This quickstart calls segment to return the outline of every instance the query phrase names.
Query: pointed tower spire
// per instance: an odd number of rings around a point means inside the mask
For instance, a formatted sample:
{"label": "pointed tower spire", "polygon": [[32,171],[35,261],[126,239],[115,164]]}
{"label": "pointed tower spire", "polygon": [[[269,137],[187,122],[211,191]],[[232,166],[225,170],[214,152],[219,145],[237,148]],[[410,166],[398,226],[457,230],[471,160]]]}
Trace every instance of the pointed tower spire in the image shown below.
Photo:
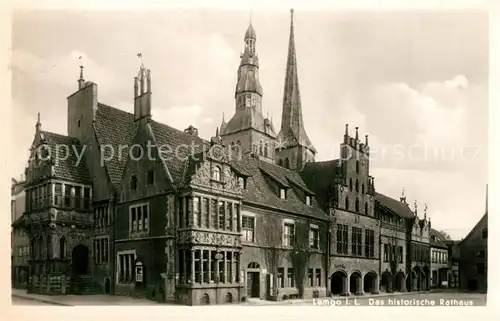
{"label": "pointed tower spire", "polygon": [[40,113],[39,111],[37,114],[37,121],[35,126],[37,134],[39,131],[40,133],[41,128]]}
{"label": "pointed tower spire", "polygon": [[[284,90],[282,116],[281,129],[277,139],[286,142],[287,149],[295,147],[304,148],[309,151],[313,158],[316,153],[315,149],[308,137],[304,126],[298,77],[296,53],[294,35],[294,10],[291,9],[289,42],[287,58],[285,81]],[[304,162],[307,160],[299,160],[299,162]],[[303,154],[301,151],[299,155]],[[301,168],[301,164],[298,168]]]}

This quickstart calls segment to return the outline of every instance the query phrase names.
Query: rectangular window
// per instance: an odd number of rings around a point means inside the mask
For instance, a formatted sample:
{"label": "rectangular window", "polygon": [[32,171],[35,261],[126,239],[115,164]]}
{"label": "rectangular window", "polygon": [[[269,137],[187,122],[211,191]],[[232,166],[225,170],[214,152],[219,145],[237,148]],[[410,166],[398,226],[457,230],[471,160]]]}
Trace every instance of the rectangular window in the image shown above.
{"label": "rectangular window", "polygon": [[[62,207],[62,184],[60,183],[56,183],[55,186],[54,198],[54,202],[55,206]],[[33,199],[33,196],[32,197]]]}
{"label": "rectangular window", "polygon": [[223,201],[219,201],[218,204],[218,227],[221,231],[222,230],[224,229],[225,219],[225,210],[224,203]]}
{"label": "rectangular window", "polygon": [[82,205],[81,202],[82,194],[81,196],[82,190],[82,188],[78,186],[75,186],[74,189],[74,208],[76,209],[80,209]]}
{"label": "rectangular window", "polygon": [[362,228],[352,227],[352,235],[351,237],[352,241],[351,245],[352,255],[356,255],[361,256],[362,254],[362,246],[361,242],[362,238]]}
{"label": "rectangular window", "polygon": [[306,196],[305,201],[306,199],[306,205],[310,206],[311,204],[311,196],[307,195]]}
{"label": "rectangular window", "polygon": [[153,185],[154,183],[154,172],[153,170],[149,170],[147,173],[147,185]]}
{"label": "rectangular window", "polygon": [[149,204],[143,204],[141,205],[133,205],[129,207],[129,211],[130,229],[131,232],[140,232],[145,231],[145,232],[149,231]]}
{"label": "rectangular window", "polygon": [[179,284],[185,284],[186,279],[185,270],[185,250],[181,249],[179,249],[178,252],[178,266],[179,280]]}
{"label": "rectangular window", "polygon": [[233,227],[233,210],[232,212],[233,203],[227,202],[226,205],[226,230],[232,231]]}
{"label": "rectangular window", "polygon": [[286,199],[286,190],[282,188],[280,188],[280,198],[282,199]]}
{"label": "rectangular window", "polygon": [[217,263],[216,256],[217,252],[212,250],[211,253],[210,258],[210,271],[211,269],[210,282],[212,283],[217,281]]}
{"label": "rectangular window", "polygon": [[209,268],[209,250],[203,250],[202,262],[203,276],[203,283],[207,283],[207,285],[210,281]]}
{"label": "rectangular window", "polygon": [[294,224],[292,223],[285,223],[284,226],[283,245],[288,246],[294,246]]}
{"label": "rectangular window", "polygon": [[185,224],[184,211],[185,198],[181,197],[180,199],[179,197],[179,227],[185,227],[184,224]]}
{"label": "rectangular window", "polygon": [[234,218],[235,222],[234,224],[237,232],[239,232],[241,231],[239,219],[240,217],[240,204],[235,204],[234,213]]}
{"label": "rectangular window", "polygon": [[137,190],[137,175],[132,175],[130,178],[130,190],[135,191]]}
{"label": "rectangular window", "polygon": [[316,269],[316,286],[318,287],[322,286],[321,281],[321,269]]}
{"label": "rectangular window", "polygon": [[341,224],[337,224],[336,237],[337,250],[337,254],[343,254],[342,237],[342,226]]}
{"label": "rectangular window", "polygon": [[403,263],[403,248],[404,247],[400,246],[398,248],[399,252],[399,256],[398,254],[399,259],[399,263]]}
{"label": "rectangular window", "polygon": [[284,288],[285,286],[284,272],[284,268],[278,268],[277,283],[278,281],[277,287],[280,288]]}
{"label": "rectangular window", "polygon": [[293,268],[288,268],[287,271],[287,286],[290,287],[295,287],[294,272]]}
{"label": "rectangular window", "polygon": [[313,272],[314,270],[310,268],[308,270],[308,279],[309,287],[313,287],[314,285],[314,274]]}
{"label": "rectangular window", "polygon": [[347,225],[343,225],[343,237],[342,235],[343,241],[343,253],[348,254],[348,227]]}
{"label": "rectangular window", "polygon": [[208,226],[210,212],[209,205],[209,200],[206,198],[202,198],[202,205],[201,222],[200,226],[204,228],[209,228],[209,224]]}
{"label": "rectangular window", "polygon": [[193,203],[193,199],[191,196],[187,196],[189,197],[186,197],[186,211],[185,220],[186,218],[185,226],[191,226],[192,220]]}
{"label": "rectangular window", "polygon": [[227,251],[226,254],[227,255],[226,260],[227,279],[227,283],[233,283],[233,254],[231,251]]}
{"label": "rectangular window", "polygon": [[319,249],[319,229],[316,227],[311,227],[309,233],[309,245],[311,249]]}
{"label": "rectangular window", "polygon": [[211,221],[211,225],[213,229],[217,229],[218,225],[217,218],[218,209],[217,205],[217,201],[216,199],[212,199],[211,202],[211,207],[210,212],[211,210],[211,215],[210,219]]}
{"label": "rectangular window", "polygon": [[201,206],[200,197],[194,197],[193,200],[193,226],[199,227],[200,226],[201,212]]}
{"label": "rectangular window", "polygon": [[90,188],[86,187],[84,187],[84,197],[83,201],[84,205],[84,209],[90,209],[90,203],[91,199],[90,192]]}
{"label": "rectangular window", "polygon": [[194,263],[195,283],[201,283],[201,277],[202,279],[201,270],[201,250],[194,250]]}
{"label": "rectangular window", "polygon": [[226,257],[225,254],[227,254],[223,251],[219,253],[222,254],[222,258],[218,261],[219,277],[218,279],[220,283],[224,283],[226,282],[225,257]]}
{"label": "rectangular window", "polygon": [[373,258],[374,256],[374,249],[375,241],[374,230],[366,229],[365,232],[365,257]]}
{"label": "rectangular window", "polygon": [[389,244],[388,246],[388,244],[384,244],[384,262],[388,262]]}
{"label": "rectangular window", "polygon": [[394,244],[392,247],[392,254],[391,261],[397,262],[396,250],[396,246]]}
{"label": "rectangular window", "polygon": [[254,241],[255,220],[255,218],[251,216],[247,216],[246,215],[242,216],[242,242],[246,242],[253,243]]}

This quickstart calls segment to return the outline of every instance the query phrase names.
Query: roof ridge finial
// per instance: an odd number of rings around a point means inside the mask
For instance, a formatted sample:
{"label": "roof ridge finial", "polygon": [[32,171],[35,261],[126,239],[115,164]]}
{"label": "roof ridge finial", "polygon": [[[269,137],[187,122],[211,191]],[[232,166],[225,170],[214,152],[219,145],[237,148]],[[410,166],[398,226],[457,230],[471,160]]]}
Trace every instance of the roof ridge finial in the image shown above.
{"label": "roof ridge finial", "polygon": [[39,132],[41,128],[40,112],[38,112],[37,115],[37,121],[35,127],[36,127],[36,131]]}
{"label": "roof ridge finial", "polygon": [[138,57],[141,63],[140,68],[141,70],[145,68],[144,67],[143,56],[141,52],[139,52],[138,54],[137,52],[137,57]]}
{"label": "roof ridge finial", "polygon": [[414,200],[414,210],[415,216],[418,216],[418,207],[417,200]]}
{"label": "roof ridge finial", "polygon": [[78,88],[79,90],[83,88],[85,83],[84,75],[83,73],[84,67],[82,63],[82,60],[83,56],[79,56],[78,59],[80,63],[79,62],[80,74],[78,81]]}
{"label": "roof ridge finial", "polygon": [[424,221],[427,217],[427,212],[428,206],[426,202],[424,205]]}

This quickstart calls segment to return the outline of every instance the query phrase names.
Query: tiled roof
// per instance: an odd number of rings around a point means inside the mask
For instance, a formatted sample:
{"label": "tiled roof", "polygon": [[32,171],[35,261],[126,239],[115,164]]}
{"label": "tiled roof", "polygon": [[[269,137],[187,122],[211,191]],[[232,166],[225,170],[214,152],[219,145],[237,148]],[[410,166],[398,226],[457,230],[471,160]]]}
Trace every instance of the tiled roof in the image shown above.
{"label": "tiled roof", "polygon": [[482,228],[487,227],[488,221],[488,213],[486,210],[486,212],[482,217],[471,230],[467,235],[460,243],[461,244],[465,243],[479,228],[484,227]]}
{"label": "tiled roof", "polygon": [[338,169],[338,159],[321,162],[307,163],[300,173],[301,178],[305,183],[317,196],[318,200],[325,209],[329,206],[330,198],[334,187],[335,179]]}
{"label": "tiled roof", "polygon": [[[168,125],[162,124],[152,120],[150,124],[158,146],[169,146],[163,148],[163,150],[176,151],[170,157],[166,157],[166,164],[169,171],[175,184],[179,183],[182,181],[185,168],[189,161],[187,157],[191,154],[196,154],[202,152],[205,147],[210,147],[210,143],[207,141],[197,136],[189,135]],[[195,149],[193,151],[191,146]],[[186,146],[184,147],[178,147],[180,146]]]}
{"label": "tiled roof", "polygon": [[[116,188],[120,185],[123,172],[128,158],[128,149],[125,149],[127,152],[119,157],[118,152],[120,145],[130,146],[132,144],[136,131],[137,127],[134,121],[134,115],[118,109],[99,103],[96,114],[96,121],[94,122],[94,126],[97,136],[98,141],[101,147],[105,145],[112,146],[115,153],[114,157],[111,157],[110,160],[105,160],[105,164],[110,177],[111,182]],[[104,151],[109,152],[109,147]]]}
{"label": "tiled roof", "polygon": [[444,248],[448,248],[448,246],[445,242],[446,240],[442,234],[438,231],[434,229],[431,228],[430,231],[430,242],[431,246]]}
{"label": "tiled roof", "polygon": [[[46,131],[41,131],[44,142],[47,145],[53,156],[55,156],[56,150],[60,150],[60,157],[53,157],[54,161],[53,163],[54,173],[54,177],[64,180],[76,182],[92,182],[88,172],[86,161],[84,156],[79,163],[77,155],[81,155],[82,147],[79,141],[75,138],[59,134]],[[67,146],[69,154],[68,157],[64,157],[66,151],[57,146]]]}
{"label": "tiled roof", "polygon": [[231,164],[236,170],[251,174],[247,181],[247,185],[245,190],[243,190],[243,203],[247,202],[264,206],[271,209],[275,209],[319,219],[328,219],[327,214],[323,211],[313,196],[311,206],[306,205],[304,201],[298,197],[293,187],[288,191],[286,199],[281,199],[277,193],[271,186],[266,178],[264,173],[272,173],[272,177],[277,177],[281,181],[287,182],[289,178],[298,184],[306,186],[299,173],[287,169],[261,160],[248,154],[244,154],[241,160],[231,162]]}
{"label": "tiled roof", "polygon": [[411,211],[407,204],[397,200],[389,197],[380,193],[376,193],[375,198],[379,203],[379,204],[395,214],[401,217],[406,219],[410,219],[415,217],[414,213]]}

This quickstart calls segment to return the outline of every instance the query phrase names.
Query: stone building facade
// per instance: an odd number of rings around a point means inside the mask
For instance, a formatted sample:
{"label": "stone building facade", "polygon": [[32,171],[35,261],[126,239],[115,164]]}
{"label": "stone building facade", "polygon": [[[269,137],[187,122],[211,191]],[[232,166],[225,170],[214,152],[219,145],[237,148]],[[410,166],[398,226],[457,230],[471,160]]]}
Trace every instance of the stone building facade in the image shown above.
{"label": "stone building facade", "polygon": [[[412,231],[414,226],[428,231],[431,222],[418,219],[403,200],[398,201],[375,192],[374,178],[370,174],[370,149],[367,135],[362,143],[357,128],[352,136],[347,125],[340,149],[341,159],[315,163],[316,150],[307,135],[302,115],[292,13],[284,92],[281,130],[276,135],[272,122],[262,114],[263,90],[260,81],[255,29],[250,25],[244,37],[245,47],[238,70],[238,78],[235,93],[235,113],[226,124],[225,118],[210,141],[199,137],[197,129],[192,125],[182,131],[152,120],[152,72],[142,64],[134,81],[134,113],[128,113],[99,102],[98,85],[84,79],[82,66],[77,91],[68,97],[68,136],[43,131],[38,120],[30,161],[26,171],[26,209],[22,225],[30,239],[29,290],[40,293],[87,293],[96,292],[145,297],[159,301],[195,305],[235,303],[254,298],[278,300],[294,297],[316,297],[332,295],[357,295],[387,291],[412,289],[412,268],[425,270],[426,258],[411,254],[428,249],[428,232]],[[55,149],[57,145],[71,146],[69,157],[63,162],[36,152],[43,146]]]}
{"label": "stone building facade", "polygon": [[451,262],[449,255],[450,250],[449,246],[445,241],[444,237],[435,229],[431,229],[430,234],[431,258],[431,275],[430,286],[435,288],[439,288],[448,287],[449,285]]}

